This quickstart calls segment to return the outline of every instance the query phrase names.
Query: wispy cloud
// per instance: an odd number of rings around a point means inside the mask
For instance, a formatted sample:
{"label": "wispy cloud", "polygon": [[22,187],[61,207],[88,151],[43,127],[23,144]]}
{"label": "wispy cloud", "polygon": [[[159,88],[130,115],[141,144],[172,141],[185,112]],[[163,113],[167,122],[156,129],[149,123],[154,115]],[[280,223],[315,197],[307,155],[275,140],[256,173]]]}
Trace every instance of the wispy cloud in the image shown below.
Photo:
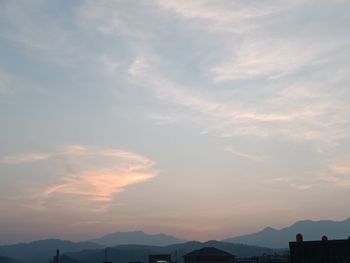
{"label": "wispy cloud", "polygon": [[25,154],[9,156],[5,156],[0,158],[0,164],[8,164],[12,165],[17,164],[29,163],[34,162],[46,160],[50,158],[51,156],[50,154],[44,153],[35,153],[31,154]]}
{"label": "wispy cloud", "polygon": [[137,79],[142,80],[142,85],[151,89],[159,99],[167,100],[173,102],[173,103],[182,105],[195,110],[203,114],[208,114],[208,117],[215,117],[229,121],[240,120],[263,122],[285,121],[302,118],[310,113],[299,113],[301,112],[287,114],[277,113],[259,113],[254,109],[250,111],[248,107],[243,107],[245,106],[238,102],[234,105],[231,105],[215,101],[198,94],[191,92],[189,88],[173,82],[162,76],[160,72],[159,72],[142,58],[136,58],[129,68],[129,73]]}
{"label": "wispy cloud", "polygon": [[279,5],[277,2],[272,3],[269,1],[262,1],[261,3],[255,2],[255,4],[244,3],[243,1],[214,1],[200,0],[188,1],[184,0],[176,1],[166,1],[158,0],[156,2],[161,9],[171,12],[180,17],[186,19],[195,20],[199,21],[198,25],[202,24],[203,27],[209,28],[209,30],[214,30],[234,32],[240,33],[252,28],[256,28],[260,25],[251,21],[252,19],[260,18],[288,8],[293,4],[295,5],[298,1],[285,1]]}
{"label": "wispy cloud", "polygon": [[342,163],[331,164],[330,169],[333,173],[340,175],[346,175],[350,176],[350,162],[346,162]]}
{"label": "wispy cloud", "polygon": [[291,177],[277,177],[270,179],[265,182],[266,185],[274,185],[272,186],[281,185],[286,186],[286,185],[291,188],[300,191],[305,191],[310,189],[314,187],[317,184],[314,182],[307,182],[309,183],[302,182],[299,180],[295,178]]}
{"label": "wispy cloud", "polygon": [[21,155],[5,156],[1,158],[1,164],[16,165],[29,163],[36,163],[37,173],[45,173],[45,170],[41,171],[41,163],[44,161],[49,162],[52,168],[59,176],[54,182],[45,186],[38,184],[32,191],[33,195],[40,199],[40,203],[46,207],[53,204],[59,204],[69,206],[69,200],[74,199],[74,203],[84,204],[87,209],[92,201],[107,204],[112,202],[114,194],[123,191],[127,186],[147,181],[155,177],[157,174],[153,168],[155,162],[145,157],[135,153],[123,150],[110,148],[101,148],[79,145],[68,145],[55,152],[47,153],[37,153]]}
{"label": "wispy cloud", "polygon": [[344,188],[349,188],[350,186],[350,162],[334,162],[329,165],[329,169],[328,170],[327,175],[321,177],[320,179],[337,187]]}
{"label": "wispy cloud", "polygon": [[249,161],[257,162],[261,162],[265,160],[266,158],[266,156],[260,156],[249,154],[234,150],[233,148],[229,147],[225,147],[225,151],[230,153],[241,158],[251,160]]}
{"label": "wispy cloud", "polygon": [[[43,52],[58,51],[64,52],[69,50],[66,44],[69,37],[69,30],[58,23],[59,22],[41,11],[45,5],[43,1],[31,1],[22,2],[10,1],[2,4],[2,8],[4,12],[2,19],[6,23],[11,26],[12,30],[3,31],[1,35],[2,37],[17,43],[26,48],[33,49]],[[51,40],[56,37],[56,42]],[[27,25],[24,30],[23,25]]]}
{"label": "wispy cloud", "polygon": [[316,43],[304,39],[286,40],[264,36],[257,39],[248,38],[244,43],[228,56],[232,58],[231,61],[225,62],[221,65],[215,66],[209,71],[214,74],[214,81],[219,82],[224,81],[244,79],[255,78],[276,78],[290,74],[300,70],[307,66],[311,66],[321,62],[324,54],[337,47],[337,43],[332,44],[330,43]]}
{"label": "wispy cloud", "polygon": [[45,197],[49,198],[55,195],[64,195],[73,197],[86,199],[86,201],[109,202],[113,199],[113,195],[124,190],[127,186],[147,181],[153,178],[155,174],[142,171],[139,166],[137,169],[133,168],[123,171],[116,169],[108,169],[92,171],[81,172],[63,179],[62,182],[45,190],[44,195]]}
{"label": "wispy cloud", "polygon": [[0,96],[3,95],[10,95],[14,93],[18,87],[18,86],[20,83],[20,81],[14,76],[8,72],[0,68]]}
{"label": "wispy cloud", "polygon": [[[312,92],[308,86],[299,86],[299,101],[294,101],[286,94],[288,85],[284,84],[287,88],[279,88],[271,94],[270,92],[265,100],[262,97],[257,105],[234,99],[230,102],[222,100],[210,98],[210,92],[206,93],[208,94],[196,92],[194,88],[172,81],[165,77],[157,67],[157,60],[147,59],[145,55],[136,58],[129,68],[129,73],[133,81],[148,89],[159,99],[175,105],[181,106],[190,111],[190,114],[186,118],[191,118],[202,124],[204,129],[214,132],[222,137],[233,136],[248,135],[260,137],[283,136],[289,139],[297,140],[332,141],[343,136],[345,132],[334,133],[330,136],[327,130],[320,128],[334,121],[333,126],[341,129],[343,123],[340,118],[335,119],[330,116],[333,105],[330,101],[326,94],[322,95],[322,99],[320,99],[320,92]],[[299,103],[300,98],[308,100],[308,103]],[[346,111],[342,114],[346,115]]]}
{"label": "wispy cloud", "polygon": [[106,70],[108,74],[113,74],[120,66],[120,62],[114,60],[105,54],[100,57],[100,61],[102,65]]}
{"label": "wispy cloud", "polygon": [[152,10],[148,2],[141,1],[135,2],[125,2],[112,0],[110,1],[99,2],[93,1],[84,1],[79,7],[76,13],[77,22],[82,29],[86,29],[91,32],[96,31],[105,36],[112,37],[118,37],[121,41],[121,37],[128,39],[147,39],[154,34],[149,31],[152,31],[149,26],[150,20],[147,21],[147,16]]}

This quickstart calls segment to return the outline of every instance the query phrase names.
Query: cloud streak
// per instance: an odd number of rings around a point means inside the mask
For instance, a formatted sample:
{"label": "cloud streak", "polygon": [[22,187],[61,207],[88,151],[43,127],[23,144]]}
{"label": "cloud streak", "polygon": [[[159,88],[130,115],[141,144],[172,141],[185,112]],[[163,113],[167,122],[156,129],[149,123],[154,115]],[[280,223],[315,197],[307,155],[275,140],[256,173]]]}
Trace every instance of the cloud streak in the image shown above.
{"label": "cloud streak", "polygon": [[53,183],[43,186],[38,185],[32,192],[37,196],[46,207],[54,203],[69,206],[70,203],[75,203],[85,204],[87,208],[91,202],[107,204],[113,201],[114,195],[125,190],[128,186],[148,181],[155,177],[157,173],[154,169],[155,162],[145,157],[135,153],[123,150],[110,148],[98,148],[89,146],[77,145],[62,146],[59,151],[48,153],[38,153],[21,155],[5,156],[1,158],[1,164],[16,165],[31,163],[36,167],[38,173],[46,173],[41,167],[43,163],[49,163],[59,176],[59,178],[55,178]]}
{"label": "cloud streak", "polygon": [[231,32],[238,33],[242,33],[253,28],[258,27],[258,23],[254,23],[252,20],[260,18],[285,10],[298,3],[300,1],[286,1],[282,4],[275,3],[269,3],[269,1],[262,1],[262,3],[249,4],[238,1],[216,1],[198,0],[188,1],[184,0],[176,1],[165,1],[159,0],[155,2],[161,9],[174,14],[181,18],[196,21],[196,20],[201,22],[197,25],[203,24],[204,28],[209,28],[210,30]]}
{"label": "cloud streak", "polygon": [[299,181],[294,178],[290,177],[278,177],[267,180],[265,183],[267,185],[273,185],[275,188],[277,184],[279,187],[287,185],[289,188],[294,189],[300,191],[305,191],[310,189],[316,186],[316,182],[301,182],[301,180],[299,180]]}
{"label": "cloud streak", "polygon": [[321,62],[324,54],[328,54],[330,50],[339,48],[336,43],[332,44],[328,43],[327,45],[315,43],[311,41],[295,39],[294,41],[261,36],[258,40],[249,38],[238,48],[229,57],[235,58],[230,61],[214,67],[209,71],[214,75],[214,81],[217,82],[256,78],[278,78],[300,71],[305,67],[315,65]]}
{"label": "cloud streak", "polygon": [[7,71],[3,70],[0,64],[0,96],[5,95],[10,95],[14,93],[15,93],[16,89],[18,89],[18,85],[22,84],[15,76],[11,74]]}
{"label": "cloud streak", "polygon": [[7,164],[12,165],[19,164],[36,162],[46,160],[50,158],[51,156],[50,154],[44,153],[35,153],[31,154],[23,154],[19,155],[5,156],[1,158],[0,159],[0,164]]}
{"label": "cloud streak", "polygon": [[148,173],[139,168],[128,171],[121,171],[117,169],[114,170],[110,169],[90,171],[80,172],[62,180],[63,182],[51,187],[44,191],[44,197],[49,198],[55,195],[64,195],[86,199],[87,201],[104,202],[111,202],[114,194],[123,191],[127,186],[147,181],[153,178],[155,175],[151,173]]}
{"label": "cloud streak", "polygon": [[[286,88],[277,88],[273,94],[268,93],[266,100],[263,96],[259,102],[259,109],[255,105],[234,99],[230,102],[223,101],[216,99],[210,98],[210,92],[202,94],[195,92],[193,87],[189,87],[170,80],[162,75],[161,71],[156,66],[157,64],[156,59],[146,59],[147,56],[143,55],[135,59],[130,66],[128,71],[133,81],[152,92],[159,100],[183,107],[191,112],[186,118],[192,118],[203,125],[206,130],[213,131],[220,136],[224,137],[245,135],[259,137],[263,137],[282,136],[288,139],[303,141],[326,141],[331,142],[342,138],[346,134],[341,130],[344,124],[339,116],[335,119],[330,115],[333,110],[341,110],[339,109],[334,109],[327,93],[323,94],[320,90],[313,92],[310,86],[299,85],[295,88],[298,93],[293,96],[299,96],[299,100],[293,101],[288,94],[288,91],[291,87],[285,84]],[[321,129],[328,124],[332,122],[333,127],[338,129],[330,135],[328,129]],[[345,119],[347,112],[342,108],[342,115]],[[310,101],[304,104],[299,103],[300,100]]]}
{"label": "cloud streak", "polygon": [[264,161],[265,157],[266,156],[258,156],[241,152],[237,151],[230,147],[225,147],[224,151],[228,152],[232,154],[241,158],[246,159],[251,161],[260,163],[260,162]]}
{"label": "cloud streak", "polygon": [[335,186],[335,187],[344,188],[350,188],[350,162],[333,162],[333,163],[329,165],[328,172],[326,176],[322,176],[320,179],[325,182],[329,183]]}

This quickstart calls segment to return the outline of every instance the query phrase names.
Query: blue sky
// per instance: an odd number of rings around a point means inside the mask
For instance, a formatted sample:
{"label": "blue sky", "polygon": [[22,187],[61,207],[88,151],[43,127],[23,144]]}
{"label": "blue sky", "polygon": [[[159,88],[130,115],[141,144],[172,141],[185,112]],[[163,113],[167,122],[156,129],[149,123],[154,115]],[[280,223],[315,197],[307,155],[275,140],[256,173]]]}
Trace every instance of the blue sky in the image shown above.
{"label": "blue sky", "polygon": [[2,0],[0,4],[0,219],[1,244],[51,237],[79,240],[114,231],[143,230],[150,233],[166,232],[187,239],[218,239],[254,231],[266,226],[282,227],[300,219],[343,219],[349,217],[350,197],[350,103],[350,37],[348,27],[350,23],[350,2],[345,0],[266,0],[232,1],[186,0],[84,1]]}

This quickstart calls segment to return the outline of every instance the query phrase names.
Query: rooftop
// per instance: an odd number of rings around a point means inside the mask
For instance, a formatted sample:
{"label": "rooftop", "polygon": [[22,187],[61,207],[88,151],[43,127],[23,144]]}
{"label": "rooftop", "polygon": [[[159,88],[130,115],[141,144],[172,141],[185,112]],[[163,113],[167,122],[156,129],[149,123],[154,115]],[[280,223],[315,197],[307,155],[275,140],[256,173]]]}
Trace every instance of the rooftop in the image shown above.
{"label": "rooftop", "polygon": [[195,250],[183,256],[186,257],[193,257],[204,256],[223,257],[234,257],[233,255],[229,253],[219,249],[212,247],[205,247],[201,249]]}

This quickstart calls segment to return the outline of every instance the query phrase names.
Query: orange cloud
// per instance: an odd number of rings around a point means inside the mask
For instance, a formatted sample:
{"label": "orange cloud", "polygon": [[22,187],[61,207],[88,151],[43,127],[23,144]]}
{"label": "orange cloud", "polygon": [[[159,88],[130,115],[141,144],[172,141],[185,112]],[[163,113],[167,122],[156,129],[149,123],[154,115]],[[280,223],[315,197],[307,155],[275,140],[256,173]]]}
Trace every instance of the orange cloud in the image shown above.
{"label": "orange cloud", "polygon": [[103,169],[105,170],[90,171],[86,171],[72,177],[64,178],[63,182],[48,188],[45,192],[45,196],[49,197],[55,194],[60,194],[71,195],[92,201],[103,202],[108,202],[112,201],[113,196],[115,193],[123,191],[126,186],[139,183],[152,179],[155,175],[155,173],[140,170],[132,171],[123,171]]}
{"label": "orange cloud", "polygon": [[127,186],[144,182],[149,180],[158,175],[154,169],[155,162],[141,155],[128,151],[112,148],[102,148],[80,145],[69,145],[60,148],[56,151],[43,153],[31,153],[7,156],[0,158],[0,164],[12,165],[13,166],[31,163],[35,170],[37,175],[44,177],[48,172],[51,173],[51,182],[46,182],[46,186],[41,180],[36,181],[33,188],[28,190],[32,193],[32,197],[26,197],[26,199],[31,198],[38,200],[41,208],[46,208],[50,206],[77,207],[77,205],[89,208],[91,203],[99,202],[107,205],[113,201],[114,194],[123,191]]}
{"label": "orange cloud", "polygon": [[350,186],[350,163],[348,162],[335,162],[329,165],[329,171],[327,175],[328,176],[321,177],[321,180],[332,184],[337,187],[344,188],[349,188]]}
{"label": "orange cloud", "polygon": [[156,172],[153,168],[155,163],[151,160],[145,157],[132,152],[118,149],[103,149],[78,145],[69,145],[56,155],[61,159],[64,158],[66,163],[72,166],[57,183],[45,188],[42,193],[42,197],[45,202],[55,201],[64,204],[71,199],[70,203],[88,204],[92,202],[98,202],[107,204],[113,200],[114,194],[123,191],[127,186],[147,181],[156,176]]}

